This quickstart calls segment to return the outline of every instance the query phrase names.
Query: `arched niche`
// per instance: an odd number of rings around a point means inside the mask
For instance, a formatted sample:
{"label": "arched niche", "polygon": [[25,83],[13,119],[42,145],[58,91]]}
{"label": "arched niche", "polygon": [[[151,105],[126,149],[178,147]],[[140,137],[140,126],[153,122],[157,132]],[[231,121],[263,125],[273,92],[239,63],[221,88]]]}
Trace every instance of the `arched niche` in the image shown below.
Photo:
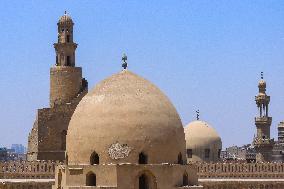
{"label": "arched niche", "polygon": [[135,189],[157,189],[157,183],[156,178],[150,171],[146,170],[145,170],[141,172],[137,175],[136,180],[136,184]]}
{"label": "arched niche", "polygon": [[90,173],[87,173],[86,178],[86,186],[96,186],[97,182],[96,181],[96,174],[92,172],[88,172]]}
{"label": "arched niche", "polygon": [[188,181],[188,174],[185,172],[184,171],[183,178],[183,182],[182,186],[188,186],[189,182]]}
{"label": "arched niche", "polygon": [[178,158],[178,164],[184,165],[183,164],[183,160],[181,152],[180,154],[179,152],[178,156],[177,160]]}
{"label": "arched niche", "polygon": [[148,157],[145,153],[141,152],[139,155],[139,158],[138,163],[141,164],[147,164],[148,162]]}
{"label": "arched niche", "polygon": [[90,157],[90,164],[92,165],[99,164],[99,155],[95,152],[93,152]]}

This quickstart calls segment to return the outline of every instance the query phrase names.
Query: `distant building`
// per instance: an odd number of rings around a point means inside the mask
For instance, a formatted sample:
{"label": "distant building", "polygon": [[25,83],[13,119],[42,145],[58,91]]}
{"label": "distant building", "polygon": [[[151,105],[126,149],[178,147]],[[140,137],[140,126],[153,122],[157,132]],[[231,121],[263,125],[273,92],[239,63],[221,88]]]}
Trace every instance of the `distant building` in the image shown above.
{"label": "distant building", "polygon": [[254,148],[251,144],[247,144],[240,147],[236,146],[232,146],[225,149],[225,151],[222,151],[221,154],[221,159],[224,161],[229,161],[231,160],[238,161],[255,162],[256,158],[256,154]]}
{"label": "distant building", "polygon": [[5,147],[1,148],[0,149],[0,161],[12,161],[17,160],[18,155],[16,154],[14,149],[9,149]]}
{"label": "distant building", "polygon": [[284,145],[284,122],[283,121],[279,123],[278,128],[278,140],[279,144]]}
{"label": "distant building", "polygon": [[21,154],[25,154],[26,152],[26,147],[21,144],[13,144],[10,146],[12,147],[10,148],[15,150],[15,153]]}
{"label": "distant building", "polygon": [[284,162],[284,122],[280,122],[278,126],[278,141],[276,141],[273,148],[272,155],[273,161],[278,162]]}
{"label": "distant building", "polygon": [[7,153],[8,155],[7,148],[3,148],[5,147],[1,148],[0,149],[0,161],[7,161],[8,157],[7,159],[8,156]]}

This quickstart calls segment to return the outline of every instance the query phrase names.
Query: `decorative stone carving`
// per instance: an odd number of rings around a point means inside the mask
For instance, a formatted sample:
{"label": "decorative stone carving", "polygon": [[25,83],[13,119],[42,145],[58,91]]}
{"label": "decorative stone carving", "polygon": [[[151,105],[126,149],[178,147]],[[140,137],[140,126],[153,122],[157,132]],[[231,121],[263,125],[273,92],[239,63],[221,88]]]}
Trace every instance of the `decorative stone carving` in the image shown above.
{"label": "decorative stone carving", "polygon": [[127,144],[121,144],[118,142],[114,142],[116,143],[111,144],[108,150],[109,156],[113,159],[117,160],[118,159],[122,159],[128,156],[130,152],[132,149],[132,148],[127,146]]}

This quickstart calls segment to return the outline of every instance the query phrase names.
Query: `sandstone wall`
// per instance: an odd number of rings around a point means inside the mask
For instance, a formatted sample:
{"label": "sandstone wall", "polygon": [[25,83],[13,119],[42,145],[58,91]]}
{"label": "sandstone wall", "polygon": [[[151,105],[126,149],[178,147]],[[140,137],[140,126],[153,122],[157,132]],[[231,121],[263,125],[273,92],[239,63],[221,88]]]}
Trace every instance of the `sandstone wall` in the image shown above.
{"label": "sandstone wall", "polygon": [[58,66],[50,68],[50,106],[52,107],[55,105],[71,102],[80,92],[82,88],[82,68],[80,67]]}
{"label": "sandstone wall", "polygon": [[29,135],[28,142],[28,152],[27,157],[28,161],[43,160],[65,160],[66,140],[66,136],[68,128],[69,122],[75,109],[77,105],[87,92],[87,86],[85,86],[84,90],[79,93],[70,103],[59,105],[57,105],[51,108],[47,108],[39,109],[32,129]]}
{"label": "sandstone wall", "polygon": [[197,167],[198,175],[199,178],[284,178],[284,164],[282,163],[196,163]]}
{"label": "sandstone wall", "polygon": [[0,189],[51,189],[53,184],[54,184],[54,181],[47,182],[33,181],[17,182],[7,181],[1,182],[0,180]]}
{"label": "sandstone wall", "polygon": [[0,179],[45,179],[50,178],[48,179],[53,179],[55,174],[55,170],[56,166],[64,163],[57,161],[36,161],[32,162],[24,161],[10,161],[8,162],[0,162]]}
{"label": "sandstone wall", "polygon": [[241,181],[217,181],[219,182],[213,181],[201,181],[200,183],[204,188],[202,189],[283,189],[284,187],[284,182],[278,181],[269,181],[265,182],[261,180],[257,181],[247,181],[244,179]]}

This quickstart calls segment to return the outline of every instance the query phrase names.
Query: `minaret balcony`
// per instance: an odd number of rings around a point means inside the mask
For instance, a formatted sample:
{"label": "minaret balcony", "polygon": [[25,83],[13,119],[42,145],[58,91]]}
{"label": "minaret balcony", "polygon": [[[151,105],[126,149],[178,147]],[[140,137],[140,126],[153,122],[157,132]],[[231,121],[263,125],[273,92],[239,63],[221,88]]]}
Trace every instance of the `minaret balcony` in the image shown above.
{"label": "minaret balcony", "polygon": [[254,138],[253,144],[256,146],[263,145],[268,145],[268,146],[272,144],[274,144],[274,139],[270,139],[266,138],[265,139],[261,138]]}
{"label": "minaret balcony", "polygon": [[54,43],[54,48],[57,50],[60,48],[68,47],[67,48],[69,47],[70,49],[70,47],[76,49],[78,45],[79,44],[77,44],[73,42],[65,42],[61,43]]}
{"label": "minaret balcony", "polygon": [[255,97],[255,101],[262,102],[270,102],[270,96],[264,95],[258,95],[256,96]]}
{"label": "minaret balcony", "polygon": [[258,124],[265,124],[273,122],[272,121],[272,117],[255,117],[255,123]]}

